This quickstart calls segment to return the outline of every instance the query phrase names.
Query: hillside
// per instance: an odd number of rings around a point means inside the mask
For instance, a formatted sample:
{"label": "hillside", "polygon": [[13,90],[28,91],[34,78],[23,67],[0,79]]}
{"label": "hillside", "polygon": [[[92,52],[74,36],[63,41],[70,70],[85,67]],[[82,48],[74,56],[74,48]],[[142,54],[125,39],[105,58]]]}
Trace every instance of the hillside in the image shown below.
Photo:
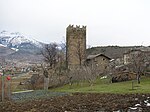
{"label": "hillside", "polygon": [[0,46],[0,58],[2,56],[6,56],[15,52],[15,51],[6,47],[2,46]]}
{"label": "hillside", "polygon": [[39,62],[44,59],[41,58],[43,58],[42,55],[34,53],[32,53],[29,51],[20,50],[20,51],[12,53],[12,54],[6,56],[6,57],[8,60],[12,60],[13,58],[13,60],[24,61],[36,62],[39,61]]}
{"label": "hillside", "polygon": [[94,47],[87,49],[87,55],[96,54],[100,53],[104,54],[109,57],[113,59],[119,58],[123,56],[123,52],[124,54],[125,52],[134,48],[138,48],[142,46],[126,46],[122,47],[118,46],[100,46],[98,47]]}

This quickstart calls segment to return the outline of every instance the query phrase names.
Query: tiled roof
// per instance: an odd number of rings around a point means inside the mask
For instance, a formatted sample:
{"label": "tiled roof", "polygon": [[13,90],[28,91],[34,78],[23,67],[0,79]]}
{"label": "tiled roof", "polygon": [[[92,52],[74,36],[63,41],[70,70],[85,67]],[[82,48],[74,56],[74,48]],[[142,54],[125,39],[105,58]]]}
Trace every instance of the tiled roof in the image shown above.
{"label": "tiled roof", "polygon": [[88,54],[87,59],[93,59],[97,57],[102,56],[108,58],[109,60],[112,59],[107,56],[103,54],[97,54],[95,55],[89,55]]}

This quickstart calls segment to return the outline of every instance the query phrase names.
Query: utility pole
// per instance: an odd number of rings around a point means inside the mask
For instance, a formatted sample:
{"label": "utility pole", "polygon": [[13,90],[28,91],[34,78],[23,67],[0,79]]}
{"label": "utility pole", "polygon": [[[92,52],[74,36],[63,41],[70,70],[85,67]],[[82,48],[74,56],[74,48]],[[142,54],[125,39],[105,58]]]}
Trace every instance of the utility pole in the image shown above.
{"label": "utility pole", "polygon": [[3,69],[1,74],[2,80],[2,103],[4,100],[4,71]]}
{"label": "utility pole", "polygon": [[11,94],[10,87],[10,83],[11,77],[9,76],[7,76],[8,86],[8,97],[10,101],[11,99]]}

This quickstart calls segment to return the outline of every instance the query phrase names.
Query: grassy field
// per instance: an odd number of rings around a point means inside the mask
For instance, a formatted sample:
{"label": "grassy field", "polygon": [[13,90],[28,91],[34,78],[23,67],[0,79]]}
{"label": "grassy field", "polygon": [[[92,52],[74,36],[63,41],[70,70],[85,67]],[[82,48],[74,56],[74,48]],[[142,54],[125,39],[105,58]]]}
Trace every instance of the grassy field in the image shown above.
{"label": "grassy field", "polygon": [[[91,92],[102,93],[150,93],[150,77],[142,77],[141,79],[141,83],[139,84],[138,85],[136,81],[129,81],[117,83],[110,83],[110,80],[108,79],[97,79],[94,84],[93,86],[88,86],[90,85],[86,82],[74,83],[73,84],[72,86],[68,85],[65,85],[65,86],[53,89],[50,91],[65,92],[89,92],[93,93]],[[133,82],[134,87],[132,90],[132,83]]]}

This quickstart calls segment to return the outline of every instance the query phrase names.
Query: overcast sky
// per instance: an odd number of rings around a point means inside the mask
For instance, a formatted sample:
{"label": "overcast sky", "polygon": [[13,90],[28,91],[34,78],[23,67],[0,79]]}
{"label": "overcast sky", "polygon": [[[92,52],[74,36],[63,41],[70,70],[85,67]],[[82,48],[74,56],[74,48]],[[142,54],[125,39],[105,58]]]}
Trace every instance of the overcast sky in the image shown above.
{"label": "overcast sky", "polygon": [[61,42],[65,36],[66,28],[69,24],[80,25],[87,25],[87,44],[92,46],[117,45],[121,46],[138,45],[146,45],[146,46],[150,45],[150,0],[0,0],[0,31],[5,30],[12,32],[19,32],[25,35],[30,36],[36,40],[48,43],[53,42]]}

